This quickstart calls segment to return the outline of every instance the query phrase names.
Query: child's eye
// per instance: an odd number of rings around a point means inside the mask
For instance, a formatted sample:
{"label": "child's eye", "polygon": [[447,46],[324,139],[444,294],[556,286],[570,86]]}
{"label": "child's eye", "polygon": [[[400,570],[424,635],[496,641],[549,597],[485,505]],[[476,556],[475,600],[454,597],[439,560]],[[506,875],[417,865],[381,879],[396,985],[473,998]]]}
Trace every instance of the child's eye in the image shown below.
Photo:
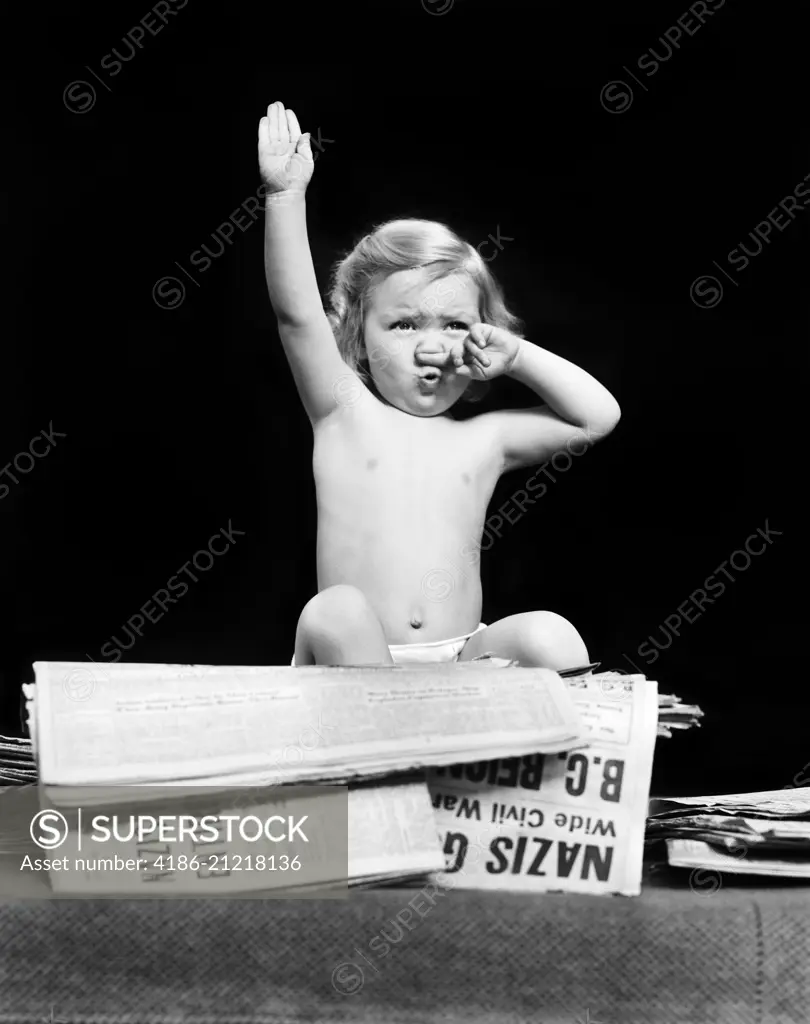
{"label": "child's eye", "polygon": [[391,329],[401,330],[413,327],[413,324],[409,321],[401,320],[395,322],[391,325]]}
{"label": "child's eye", "polygon": [[446,326],[454,330],[460,330],[467,331],[468,327],[466,323],[459,321],[454,321],[447,324]]}

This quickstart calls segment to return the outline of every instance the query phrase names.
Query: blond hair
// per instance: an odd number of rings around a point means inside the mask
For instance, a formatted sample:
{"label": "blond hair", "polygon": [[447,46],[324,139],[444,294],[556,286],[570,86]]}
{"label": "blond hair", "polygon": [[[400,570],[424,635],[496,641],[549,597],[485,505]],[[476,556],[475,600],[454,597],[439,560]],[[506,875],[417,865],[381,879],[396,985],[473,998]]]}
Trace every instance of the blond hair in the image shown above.
{"label": "blond hair", "polygon": [[[365,380],[370,378],[364,335],[365,318],[374,288],[392,274],[401,270],[422,269],[430,282],[454,273],[463,273],[479,287],[479,314],[481,321],[517,334],[522,327],[521,321],[507,309],[501,289],[479,252],[443,223],[415,218],[388,221],[364,236],[346,256],[334,265],[329,296],[330,308],[327,314],[340,351],[347,364]],[[473,381],[464,397],[473,402],[482,396],[482,382]]]}

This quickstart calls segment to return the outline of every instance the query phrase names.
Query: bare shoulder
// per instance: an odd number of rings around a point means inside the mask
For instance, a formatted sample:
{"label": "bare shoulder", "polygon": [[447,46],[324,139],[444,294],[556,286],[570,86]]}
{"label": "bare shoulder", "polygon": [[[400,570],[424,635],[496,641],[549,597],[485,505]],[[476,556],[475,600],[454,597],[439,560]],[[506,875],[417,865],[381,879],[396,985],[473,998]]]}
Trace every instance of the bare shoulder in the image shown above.
{"label": "bare shoulder", "polygon": [[338,428],[359,429],[367,433],[372,432],[379,434],[385,433],[391,425],[386,416],[386,407],[374,393],[360,374],[343,363],[333,380],[331,391],[332,404],[327,413],[313,422],[314,429],[332,432]]}

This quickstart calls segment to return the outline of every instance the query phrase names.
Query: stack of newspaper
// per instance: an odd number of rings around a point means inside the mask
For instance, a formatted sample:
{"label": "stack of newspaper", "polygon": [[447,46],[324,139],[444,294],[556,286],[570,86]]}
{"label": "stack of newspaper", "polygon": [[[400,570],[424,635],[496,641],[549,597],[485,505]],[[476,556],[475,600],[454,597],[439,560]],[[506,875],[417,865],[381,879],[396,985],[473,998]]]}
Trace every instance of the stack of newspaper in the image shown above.
{"label": "stack of newspaper", "polygon": [[[249,801],[245,791],[270,786],[299,787],[276,795],[273,806],[251,807],[252,816],[278,808],[278,802],[321,798],[308,815],[336,818],[324,786],[347,786],[348,835],[323,836],[322,848],[306,850],[313,865],[309,883],[352,884],[399,880],[439,870],[445,865],[425,781],[406,774],[426,767],[569,751],[585,744],[583,723],[567,686],[555,672],[484,662],[462,666],[330,668],[318,667],[225,667],[113,664],[35,663],[35,684],[24,684],[28,721],[41,789],[71,822],[71,812],[93,805],[120,805],[147,798],[169,800],[173,791],[184,798],[228,793],[229,807]],[[131,837],[132,862],[147,857],[150,881],[159,874],[177,892],[228,892],[288,886],[287,879],[230,874],[227,880],[210,873],[173,871],[178,855],[199,860],[200,848],[191,841],[174,847],[155,870],[155,845],[140,835]],[[154,895],[141,872],[101,878],[89,870],[83,873],[51,871],[51,886],[63,892],[135,892]],[[72,831],[65,851],[78,854],[89,814]],[[222,856],[242,856],[218,835]],[[342,875],[329,851],[344,850]]]}
{"label": "stack of newspaper", "polygon": [[810,878],[810,788],[786,788],[781,790],[728,795],[676,798],[658,798],[650,801],[647,835],[648,843],[666,839],[668,860],[672,866],[703,869],[736,874]]}
{"label": "stack of newspaper", "polygon": [[[658,737],[671,738],[673,730],[685,730],[700,725],[700,720],[703,716],[703,712],[697,705],[685,704],[677,696],[658,693],[658,706],[657,733]],[[627,674],[608,671],[594,674],[593,678],[597,681],[603,695],[607,698],[615,700],[623,700],[628,698],[633,682],[640,683],[647,678],[642,674]],[[582,674],[580,670],[560,673],[566,676]],[[587,667],[596,668],[598,664]]]}
{"label": "stack of newspaper", "polygon": [[36,782],[37,774],[30,740],[0,735],[0,783],[6,783],[10,785],[22,785]]}
{"label": "stack of newspaper", "polygon": [[672,730],[686,730],[695,726],[700,727],[700,719],[704,713],[697,705],[684,704],[676,695],[659,695],[658,728],[658,735],[666,738],[672,737]]}

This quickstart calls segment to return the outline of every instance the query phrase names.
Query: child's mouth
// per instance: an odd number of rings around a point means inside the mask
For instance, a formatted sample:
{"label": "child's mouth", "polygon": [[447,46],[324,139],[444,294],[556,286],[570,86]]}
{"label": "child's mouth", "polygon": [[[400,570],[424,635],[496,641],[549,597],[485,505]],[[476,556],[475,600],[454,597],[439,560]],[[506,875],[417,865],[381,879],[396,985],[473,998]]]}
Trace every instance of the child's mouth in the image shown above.
{"label": "child's mouth", "polygon": [[428,373],[420,375],[419,380],[420,389],[426,392],[430,392],[434,391],[440,386],[442,379],[441,373],[437,372],[435,373]]}

